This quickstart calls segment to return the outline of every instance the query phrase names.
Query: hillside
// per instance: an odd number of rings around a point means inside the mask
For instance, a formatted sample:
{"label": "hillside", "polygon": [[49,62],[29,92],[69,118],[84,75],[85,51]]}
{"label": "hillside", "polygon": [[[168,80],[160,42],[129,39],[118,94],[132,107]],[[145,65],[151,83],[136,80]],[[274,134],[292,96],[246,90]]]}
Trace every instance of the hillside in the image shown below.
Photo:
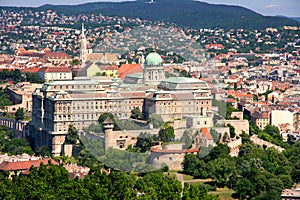
{"label": "hillside", "polygon": [[292,19],[296,20],[296,21],[300,22],[300,17],[293,17]]}
{"label": "hillside", "polygon": [[285,25],[300,25],[300,23],[292,19],[281,17],[274,17],[264,16],[245,8],[238,6],[218,5],[190,0],[156,0],[156,3],[152,4],[144,3],[148,0],[139,0],[132,2],[97,2],[71,6],[45,5],[38,8],[40,10],[50,9],[67,14],[92,14],[90,13],[107,15],[111,16],[116,15],[116,16],[137,17],[149,20],[160,20],[175,23],[181,26],[186,26],[196,28],[210,28],[219,27],[228,29],[233,28],[262,29],[268,27],[277,27]]}

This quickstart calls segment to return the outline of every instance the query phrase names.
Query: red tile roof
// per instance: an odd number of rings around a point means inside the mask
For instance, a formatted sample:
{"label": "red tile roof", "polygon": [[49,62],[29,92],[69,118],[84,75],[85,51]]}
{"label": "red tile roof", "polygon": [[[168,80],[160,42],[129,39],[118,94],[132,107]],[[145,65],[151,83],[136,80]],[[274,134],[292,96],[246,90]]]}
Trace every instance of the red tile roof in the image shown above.
{"label": "red tile roof", "polygon": [[41,68],[40,68],[39,72],[48,73],[54,73],[59,72],[57,73],[62,72],[71,72],[71,69],[67,67],[43,67]]}
{"label": "red tile roof", "polygon": [[118,71],[119,77],[120,78],[126,78],[124,77],[130,74],[136,73],[140,73],[144,71],[143,70],[140,64],[122,64],[122,65]]}
{"label": "red tile roof", "polygon": [[31,68],[26,68],[21,70],[22,73],[37,73],[40,69],[41,68],[33,67],[29,67]]}
{"label": "red tile roof", "polygon": [[211,44],[213,43],[209,44],[205,46],[207,50],[208,49],[212,48],[219,49],[224,49],[224,46],[221,44]]}
{"label": "red tile roof", "polygon": [[45,57],[47,59],[71,59],[71,56],[69,55],[65,52],[46,52]]}
{"label": "red tile roof", "polygon": [[202,132],[204,137],[208,140],[213,140],[213,138],[208,129],[209,128],[201,128],[201,132]]}
{"label": "red tile roof", "polygon": [[13,162],[3,161],[0,165],[0,171],[11,171],[24,170],[29,169],[32,167],[30,166],[39,167],[41,163],[47,165],[49,160],[55,165],[58,165],[58,163],[51,159],[47,158],[45,159],[33,160],[25,161],[21,161]]}

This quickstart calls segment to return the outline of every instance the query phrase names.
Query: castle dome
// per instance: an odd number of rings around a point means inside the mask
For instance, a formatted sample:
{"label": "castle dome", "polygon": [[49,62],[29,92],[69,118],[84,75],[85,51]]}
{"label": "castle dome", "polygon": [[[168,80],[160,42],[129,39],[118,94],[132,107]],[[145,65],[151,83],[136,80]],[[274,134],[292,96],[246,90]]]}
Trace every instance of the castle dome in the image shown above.
{"label": "castle dome", "polygon": [[155,52],[151,52],[153,53],[148,54],[146,58],[146,65],[154,65],[152,66],[160,65],[162,64],[162,60],[161,56],[157,53]]}

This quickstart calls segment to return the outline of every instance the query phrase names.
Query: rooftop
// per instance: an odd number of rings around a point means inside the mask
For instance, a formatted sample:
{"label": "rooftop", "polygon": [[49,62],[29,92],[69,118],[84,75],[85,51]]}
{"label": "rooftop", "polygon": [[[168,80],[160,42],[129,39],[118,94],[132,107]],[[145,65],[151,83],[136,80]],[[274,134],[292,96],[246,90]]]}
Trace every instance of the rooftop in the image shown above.
{"label": "rooftop", "polygon": [[162,60],[161,56],[157,53],[155,52],[151,52],[153,53],[148,54],[146,58],[146,65],[154,65],[152,66],[160,65],[162,64]]}
{"label": "rooftop", "polygon": [[198,79],[185,77],[169,77],[171,78],[167,78],[161,81],[165,82],[178,83],[206,83],[203,81]]}

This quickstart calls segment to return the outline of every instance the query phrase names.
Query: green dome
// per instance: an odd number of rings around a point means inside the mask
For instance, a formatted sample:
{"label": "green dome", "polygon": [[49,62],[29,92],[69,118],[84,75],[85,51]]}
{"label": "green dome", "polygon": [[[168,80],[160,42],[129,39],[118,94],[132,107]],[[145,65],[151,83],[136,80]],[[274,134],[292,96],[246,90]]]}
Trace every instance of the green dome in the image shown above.
{"label": "green dome", "polygon": [[157,53],[155,52],[151,52],[153,53],[148,54],[146,58],[146,65],[152,65],[157,66],[155,65],[160,65],[162,64],[162,60],[161,56]]}

